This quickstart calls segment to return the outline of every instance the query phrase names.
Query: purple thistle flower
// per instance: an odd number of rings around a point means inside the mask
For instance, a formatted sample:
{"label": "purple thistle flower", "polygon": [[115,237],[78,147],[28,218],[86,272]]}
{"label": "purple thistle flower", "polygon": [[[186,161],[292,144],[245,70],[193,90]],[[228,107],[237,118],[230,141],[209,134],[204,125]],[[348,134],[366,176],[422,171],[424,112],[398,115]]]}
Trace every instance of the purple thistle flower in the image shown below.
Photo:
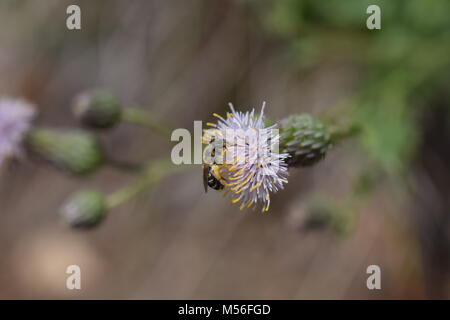
{"label": "purple thistle flower", "polygon": [[217,114],[213,115],[219,119],[217,124],[207,123],[212,129],[205,130],[203,137],[203,143],[213,145],[215,150],[214,165],[218,166],[225,194],[231,193],[231,203],[240,203],[240,209],[249,208],[259,203],[263,204],[262,211],[268,211],[270,203],[270,194],[274,193],[283,188],[283,184],[287,182],[288,174],[286,160],[289,154],[282,154],[278,152],[279,135],[276,125],[266,127],[264,121],[264,103],[259,115],[255,115],[254,109],[250,112],[236,112],[232,104],[230,103],[231,112],[224,118]]}

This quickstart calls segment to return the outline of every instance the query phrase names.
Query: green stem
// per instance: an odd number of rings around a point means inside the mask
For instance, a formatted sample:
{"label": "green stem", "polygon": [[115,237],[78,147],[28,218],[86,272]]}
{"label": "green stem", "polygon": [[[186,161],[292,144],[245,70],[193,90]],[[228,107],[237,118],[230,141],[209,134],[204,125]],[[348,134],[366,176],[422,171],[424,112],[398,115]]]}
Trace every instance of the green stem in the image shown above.
{"label": "green stem", "polygon": [[121,205],[129,201],[139,194],[144,190],[151,187],[153,183],[151,180],[146,181],[139,179],[139,180],[112,193],[106,197],[106,203],[108,208],[111,209]]}
{"label": "green stem", "polygon": [[158,120],[153,117],[152,114],[147,111],[143,110],[139,108],[124,108],[122,116],[122,120],[128,123],[146,128],[166,138],[170,136],[172,131],[169,126],[165,125]]}
{"label": "green stem", "polygon": [[170,161],[166,160],[161,160],[152,163],[143,169],[142,174],[137,180],[130,184],[110,194],[106,198],[107,207],[111,209],[121,205],[131,200],[137,196],[144,191],[152,187],[152,186],[163,178],[184,168],[186,166],[179,166],[173,165]]}

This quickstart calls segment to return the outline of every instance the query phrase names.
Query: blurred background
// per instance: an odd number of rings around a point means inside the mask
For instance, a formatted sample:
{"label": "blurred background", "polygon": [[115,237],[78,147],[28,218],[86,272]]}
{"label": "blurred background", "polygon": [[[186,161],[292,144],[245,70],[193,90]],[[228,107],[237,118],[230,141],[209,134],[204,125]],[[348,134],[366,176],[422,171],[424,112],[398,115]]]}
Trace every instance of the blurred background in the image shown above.
{"label": "blurred background", "polygon": [[[243,111],[267,102],[266,114],[276,120],[297,112],[332,116],[361,123],[361,134],[334,147],[323,161],[311,168],[292,169],[286,189],[274,196],[270,212],[262,215],[258,210],[243,212],[213,191],[204,194],[200,166],[169,176],[140,197],[111,212],[102,225],[89,231],[72,230],[60,221],[58,210],[64,200],[74,191],[91,186],[110,193],[134,180],[134,174],[106,165],[86,179],[65,174],[28,157],[2,167],[0,178],[0,298],[129,299],[402,299],[450,298],[450,99],[450,19],[450,2],[445,0],[340,0],[167,0],[129,1],[3,0],[0,5],[0,94],[22,96],[40,106],[37,124],[55,127],[78,127],[69,107],[74,96],[85,89],[106,88],[117,94],[125,105],[143,107],[163,122],[192,130],[194,120],[211,121],[213,112],[225,113],[229,101]],[[145,162],[169,156],[173,143],[140,128],[122,125],[110,131],[96,132],[109,157],[119,161]],[[66,290],[66,266],[73,264],[81,266],[82,290]],[[82,30],[69,31],[66,27],[66,7],[71,4],[80,5]],[[381,30],[366,29],[366,9],[371,3],[381,6]],[[381,290],[366,289],[366,268],[373,263],[381,268]]]}

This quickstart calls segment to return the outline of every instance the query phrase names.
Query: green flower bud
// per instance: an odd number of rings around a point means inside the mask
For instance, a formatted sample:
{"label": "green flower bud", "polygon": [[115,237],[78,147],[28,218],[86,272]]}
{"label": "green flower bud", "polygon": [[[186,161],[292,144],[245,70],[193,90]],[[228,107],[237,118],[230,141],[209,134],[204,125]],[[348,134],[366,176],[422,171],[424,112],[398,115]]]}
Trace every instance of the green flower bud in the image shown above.
{"label": "green flower bud", "polygon": [[83,190],[73,194],[60,210],[60,214],[65,221],[72,227],[77,228],[90,228],[96,226],[105,218],[107,211],[107,207],[105,198],[101,192],[94,190]]}
{"label": "green flower bud", "polygon": [[312,165],[324,158],[331,145],[331,141],[330,136],[322,122],[307,114],[303,114],[299,115],[293,115],[285,119],[280,121],[280,153],[287,153],[291,156],[286,161],[289,166],[307,166]]}
{"label": "green flower bud", "polygon": [[73,112],[80,121],[83,124],[90,127],[104,129],[113,127],[120,122],[122,113],[121,103],[115,96],[106,91],[92,91],[79,94],[74,100],[73,105]]}
{"label": "green flower bud", "polygon": [[99,144],[94,136],[88,133],[78,130],[47,129],[39,128],[32,128],[28,134],[25,141],[28,150],[33,153],[51,162],[57,166],[71,173],[81,175],[90,173],[99,167],[104,159]]}

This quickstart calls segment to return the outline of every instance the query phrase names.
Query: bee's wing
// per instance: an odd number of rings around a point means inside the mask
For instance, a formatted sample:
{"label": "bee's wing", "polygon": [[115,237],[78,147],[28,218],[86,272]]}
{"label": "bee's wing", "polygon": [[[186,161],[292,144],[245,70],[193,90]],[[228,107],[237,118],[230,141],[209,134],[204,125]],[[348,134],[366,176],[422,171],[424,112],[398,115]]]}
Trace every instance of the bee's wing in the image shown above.
{"label": "bee's wing", "polygon": [[207,165],[203,165],[203,183],[205,191],[205,193],[207,193],[208,187],[208,181],[209,167]]}

